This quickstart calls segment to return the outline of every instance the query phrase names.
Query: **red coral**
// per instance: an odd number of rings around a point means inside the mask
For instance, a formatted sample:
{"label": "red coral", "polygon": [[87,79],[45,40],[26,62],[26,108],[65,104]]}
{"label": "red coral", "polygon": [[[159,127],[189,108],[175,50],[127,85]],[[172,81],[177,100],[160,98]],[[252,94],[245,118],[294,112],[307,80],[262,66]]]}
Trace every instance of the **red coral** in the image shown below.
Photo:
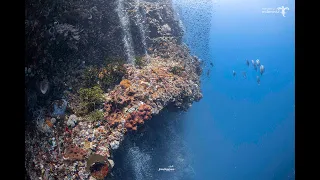
{"label": "red coral", "polygon": [[133,112],[127,116],[125,120],[126,120],[125,126],[127,129],[136,130],[137,130],[137,125],[140,124],[144,124],[144,121],[150,119],[151,117],[151,106],[150,106],[146,104],[142,104],[138,109],[138,111]]}
{"label": "red coral", "polygon": [[87,153],[84,149],[82,149],[75,145],[71,145],[66,149],[64,157],[67,158],[67,159],[72,161],[77,160],[83,160]]}

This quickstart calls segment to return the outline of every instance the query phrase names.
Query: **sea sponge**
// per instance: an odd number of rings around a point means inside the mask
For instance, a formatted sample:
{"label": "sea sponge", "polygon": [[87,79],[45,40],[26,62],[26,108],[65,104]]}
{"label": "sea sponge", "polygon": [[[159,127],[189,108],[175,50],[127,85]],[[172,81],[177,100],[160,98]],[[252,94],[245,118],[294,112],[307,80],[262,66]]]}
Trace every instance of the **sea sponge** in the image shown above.
{"label": "sea sponge", "polygon": [[91,175],[95,178],[99,180],[103,180],[107,175],[109,170],[109,166],[108,163],[104,163],[99,162],[95,163],[90,167]]}
{"label": "sea sponge", "polygon": [[104,162],[108,159],[106,157],[98,154],[92,154],[92,156],[91,154],[87,160],[87,163],[86,170],[89,171],[91,166],[95,163],[98,162]]}
{"label": "sea sponge", "polygon": [[131,82],[127,79],[124,79],[120,82],[120,86],[124,89],[126,89],[131,86]]}
{"label": "sea sponge", "polygon": [[82,149],[75,145],[71,145],[66,149],[64,157],[69,160],[73,161],[78,160],[83,160],[87,154],[86,150]]}

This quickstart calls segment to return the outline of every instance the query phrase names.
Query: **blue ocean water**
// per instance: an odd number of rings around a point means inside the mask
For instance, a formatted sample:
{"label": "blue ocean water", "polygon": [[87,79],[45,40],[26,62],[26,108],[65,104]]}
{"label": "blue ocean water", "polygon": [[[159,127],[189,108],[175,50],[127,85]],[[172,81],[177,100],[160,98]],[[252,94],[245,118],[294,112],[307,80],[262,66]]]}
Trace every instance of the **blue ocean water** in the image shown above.
{"label": "blue ocean water", "polygon": [[[196,103],[186,112],[170,112],[166,110],[145,124],[144,128],[136,133],[128,135],[115,156],[114,179],[157,180],[246,180],[295,179],[295,91],[294,22],[294,1],[274,0],[246,0],[242,1],[230,0],[219,1],[209,0],[174,0],[175,7],[184,26],[185,32],[184,42],[190,47],[190,51],[204,61],[204,70],[201,87],[204,99]],[[249,68],[246,64],[246,60],[251,60],[259,59],[265,68],[265,72],[261,77],[260,86],[256,80],[256,76],[261,75],[253,69],[251,62]],[[261,13],[266,8],[276,8],[281,6],[289,7],[284,17],[279,13]],[[159,171],[159,168],[173,167],[174,171]],[[246,72],[247,78],[243,77],[241,72]],[[233,70],[237,72],[236,76],[231,75]]]}
{"label": "blue ocean water", "polygon": [[[254,179],[295,179],[295,137],[294,133],[295,117],[295,92],[294,69],[295,65],[294,50],[294,1],[245,0],[245,1],[227,0],[214,3],[210,31],[209,42],[210,60],[214,65],[210,73],[210,77],[204,80],[202,87],[204,97],[199,103],[195,103],[185,117],[185,139],[193,154],[194,158],[193,168],[196,173],[195,179],[199,180],[208,179],[243,179],[247,180]],[[251,64],[248,68],[245,63],[248,58],[249,61],[259,59],[265,67],[265,72],[261,77],[260,86],[256,81],[256,76],[260,74],[254,70]],[[284,16],[279,13],[262,13],[263,8],[276,8],[282,6],[290,8]],[[186,40],[191,41],[195,36],[192,32],[186,31]],[[209,49],[199,49],[195,50],[191,49],[195,55],[200,55]],[[193,25],[191,21],[185,23],[187,27]],[[242,77],[242,72],[246,72],[247,78]],[[231,75],[233,70],[237,72],[236,76]],[[186,12],[180,16],[187,16]],[[207,13],[199,11],[197,13]]]}

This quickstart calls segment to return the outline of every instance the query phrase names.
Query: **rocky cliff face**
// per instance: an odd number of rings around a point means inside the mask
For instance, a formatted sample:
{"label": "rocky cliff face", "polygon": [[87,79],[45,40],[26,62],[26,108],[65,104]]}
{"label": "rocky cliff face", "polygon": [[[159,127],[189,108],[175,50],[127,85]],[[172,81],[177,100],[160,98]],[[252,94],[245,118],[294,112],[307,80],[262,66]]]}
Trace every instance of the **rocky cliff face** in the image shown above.
{"label": "rocky cliff face", "polygon": [[137,130],[147,120],[169,105],[185,110],[195,101],[200,100],[202,96],[200,89],[200,80],[201,68],[199,59],[190,55],[188,49],[181,41],[183,33],[174,12],[170,1],[107,0],[77,1],[35,1],[31,0],[26,3],[26,40],[25,71],[27,123],[26,136],[26,159],[25,163],[28,174],[31,179],[84,179],[93,178],[100,179],[109,176],[114,163],[112,159],[112,152],[118,148],[126,133]]}

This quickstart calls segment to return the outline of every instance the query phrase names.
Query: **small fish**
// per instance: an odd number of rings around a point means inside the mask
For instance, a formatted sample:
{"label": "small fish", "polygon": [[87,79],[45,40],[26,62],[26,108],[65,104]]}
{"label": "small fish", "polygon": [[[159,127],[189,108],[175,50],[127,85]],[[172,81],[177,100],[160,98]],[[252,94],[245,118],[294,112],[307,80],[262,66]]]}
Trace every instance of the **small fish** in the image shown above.
{"label": "small fish", "polygon": [[257,82],[259,86],[260,84],[260,78],[261,77],[257,76]]}
{"label": "small fish", "polygon": [[247,77],[246,72],[242,72],[244,78],[246,78]]}
{"label": "small fish", "polygon": [[264,73],[265,69],[263,65],[261,65],[260,68],[260,74],[262,75]]}
{"label": "small fish", "polygon": [[255,61],[253,60],[251,61],[254,66],[255,66]]}
{"label": "small fish", "polygon": [[213,63],[211,62],[210,63],[210,64],[213,68]]}
{"label": "small fish", "polygon": [[252,63],[255,70],[257,70],[257,68],[256,64],[254,60],[252,60]]}
{"label": "small fish", "polygon": [[256,61],[256,65],[259,66],[260,66],[260,60],[258,58]]}
{"label": "small fish", "polygon": [[236,73],[233,69],[233,76],[236,76]]}
{"label": "small fish", "polygon": [[249,60],[246,60],[246,65],[249,66],[250,65]]}

